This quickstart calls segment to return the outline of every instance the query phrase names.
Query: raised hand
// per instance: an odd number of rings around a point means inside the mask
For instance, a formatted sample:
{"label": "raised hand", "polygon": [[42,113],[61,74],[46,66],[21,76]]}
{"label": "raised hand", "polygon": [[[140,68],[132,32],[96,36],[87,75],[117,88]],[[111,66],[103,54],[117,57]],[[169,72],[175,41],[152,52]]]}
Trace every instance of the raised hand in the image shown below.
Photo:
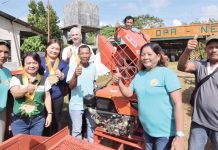
{"label": "raised hand", "polygon": [[72,50],[70,49],[71,50],[67,52],[67,59],[71,58],[72,54]]}
{"label": "raised hand", "polygon": [[118,66],[116,69],[116,73],[114,73],[113,78],[114,83],[117,83],[121,80],[122,76],[120,72]]}
{"label": "raised hand", "polygon": [[196,49],[198,45],[198,40],[197,42],[198,35],[196,34],[193,39],[192,39],[188,41],[186,49],[187,49],[191,51],[195,50]]}
{"label": "raised hand", "polygon": [[116,30],[117,29],[121,27],[121,26],[118,21],[117,21],[115,25]]}
{"label": "raised hand", "polygon": [[27,89],[27,91],[30,95],[31,94],[35,91],[36,87],[36,85],[32,84],[28,84]]}
{"label": "raised hand", "polygon": [[55,72],[55,76],[60,80],[62,80],[64,76],[64,75],[58,68]]}
{"label": "raised hand", "polygon": [[76,77],[80,76],[82,73],[82,65],[80,64],[78,64],[75,70],[75,73]]}

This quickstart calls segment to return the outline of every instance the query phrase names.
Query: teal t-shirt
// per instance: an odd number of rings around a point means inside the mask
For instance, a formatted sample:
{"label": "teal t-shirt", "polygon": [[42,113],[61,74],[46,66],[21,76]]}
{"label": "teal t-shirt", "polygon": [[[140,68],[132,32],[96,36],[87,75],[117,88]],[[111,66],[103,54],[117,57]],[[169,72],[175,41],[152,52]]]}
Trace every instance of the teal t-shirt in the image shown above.
{"label": "teal t-shirt", "polygon": [[175,125],[174,110],[173,103],[169,94],[169,93],[181,88],[180,83],[175,73],[169,69],[165,67],[157,67],[152,70],[148,72],[146,71],[142,71],[138,72],[133,80],[130,85],[131,89],[137,94],[138,100],[138,104],[139,118],[146,133],[147,133],[151,136],[156,137],[167,137],[174,136],[176,133]]}
{"label": "teal t-shirt", "polygon": [[[96,69],[94,63],[90,63],[88,67],[86,68],[83,67],[82,69],[82,73],[77,79],[77,86],[71,90],[71,96],[69,105],[69,109],[74,110],[84,110],[83,100],[83,96],[87,95],[88,94],[93,94],[94,86],[94,82],[97,78]],[[70,68],[69,69],[66,81],[69,82],[71,79],[75,71],[75,69],[77,66],[77,64],[71,64]]]}
{"label": "teal t-shirt", "polygon": [[10,80],[12,77],[11,73],[8,69],[3,67],[3,68],[0,69],[0,94],[1,92],[0,96],[1,94],[0,98],[1,96],[0,101],[0,111],[3,111],[6,107],[8,95],[9,86],[10,84]]}

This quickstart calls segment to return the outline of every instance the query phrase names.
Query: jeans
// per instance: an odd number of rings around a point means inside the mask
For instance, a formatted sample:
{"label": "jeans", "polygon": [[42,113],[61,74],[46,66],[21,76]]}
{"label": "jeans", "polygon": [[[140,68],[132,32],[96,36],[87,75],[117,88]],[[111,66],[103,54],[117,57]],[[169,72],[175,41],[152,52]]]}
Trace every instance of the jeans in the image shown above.
{"label": "jeans", "polygon": [[4,141],[4,137],[6,125],[6,109],[2,110],[4,111],[0,111],[0,143]]}
{"label": "jeans", "polygon": [[174,136],[170,137],[153,137],[149,135],[146,132],[145,134],[145,150],[170,150],[172,141],[173,141]]}
{"label": "jeans", "polygon": [[72,136],[76,137],[80,139],[82,139],[82,117],[85,112],[85,116],[87,124],[87,137],[89,142],[91,143],[95,142],[93,140],[93,136],[95,127],[95,123],[93,119],[92,120],[91,115],[87,109],[85,110],[73,110],[69,109],[70,113],[70,115],[72,122]]}
{"label": "jeans", "polygon": [[212,146],[212,150],[218,150],[218,132],[207,128],[198,124],[194,122],[192,122],[190,131],[189,144],[189,150],[204,150],[208,140],[208,136],[211,140]]}
{"label": "jeans", "polygon": [[22,117],[15,115],[12,112],[12,121],[11,125],[13,136],[17,135],[18,134],[23,134],[36,135],[41,136],[43,132],[45,123],[45,119],[44,115],[38,115],[35,117],[30,118],[26,117]]}

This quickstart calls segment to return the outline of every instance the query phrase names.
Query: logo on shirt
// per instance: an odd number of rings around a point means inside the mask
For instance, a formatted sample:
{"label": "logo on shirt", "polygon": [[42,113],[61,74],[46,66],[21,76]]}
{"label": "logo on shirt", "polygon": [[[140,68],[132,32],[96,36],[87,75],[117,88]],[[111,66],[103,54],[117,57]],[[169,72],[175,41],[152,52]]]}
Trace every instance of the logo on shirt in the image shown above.
{"label": "logo on shirt", "polygon": [[159,81],[156,79],[152,79],[150,82],[151,87],[152,86],[154,86],[158,85]]}

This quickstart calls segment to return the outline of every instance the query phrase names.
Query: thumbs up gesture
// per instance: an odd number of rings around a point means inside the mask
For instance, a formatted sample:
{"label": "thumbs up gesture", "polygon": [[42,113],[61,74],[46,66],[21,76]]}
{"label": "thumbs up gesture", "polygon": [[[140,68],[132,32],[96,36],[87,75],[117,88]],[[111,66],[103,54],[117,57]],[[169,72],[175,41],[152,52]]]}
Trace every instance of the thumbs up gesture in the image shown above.
{"label": "thumbs up gesture", "polygon": [[77,77],[81,75],[82,73],[82,65],[80,64],[78,64],[75,70],[75,76]]}
{"label": "thumbs up gesture", "polygon": [[121,27],[121,26],[118,21],[117,21],[115,25],[116,30],[117,29]]}
{"label": "thumbs up gesture", "polygon": [[113,78],[114,83],[119,83],[119,81],[121,81],[122,76],[119,70],[119,68],[116,68],[116,73],[114,73]]}
{"label": "thumbs up gesture", "polygon": [[187,50],[192,51],[196,49],[198,45],[198,40],[197,42],[198,35],[196,34],[193,39],[192,39],[188,41],[186,49],[189,49]]}

